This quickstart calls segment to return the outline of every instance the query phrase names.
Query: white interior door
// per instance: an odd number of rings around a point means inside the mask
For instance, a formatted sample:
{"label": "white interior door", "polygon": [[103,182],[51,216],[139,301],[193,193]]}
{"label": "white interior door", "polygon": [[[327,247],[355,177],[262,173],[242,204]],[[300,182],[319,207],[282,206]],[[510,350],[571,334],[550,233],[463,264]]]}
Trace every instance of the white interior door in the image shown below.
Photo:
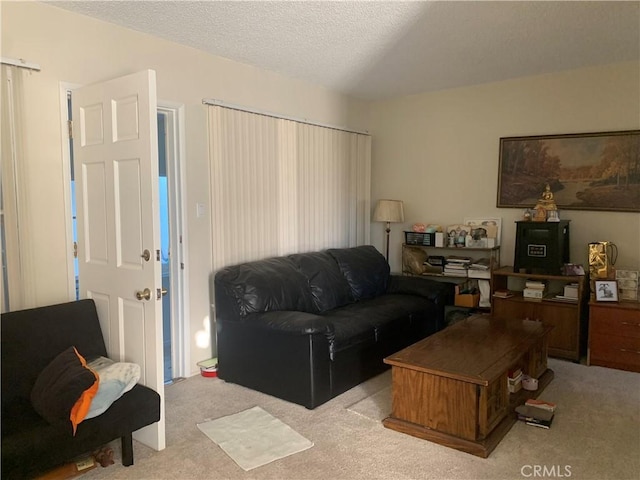
{"label": "white interior door", "polygon": [[96,303],[109,358],[140,364],[142,373],[140,382],[157,391],[161,397],[161,421],[136,432],[133,437],[158,451],[165,447],[163,360],[160,243],[158,187],[158,151],[156,114],[157,108],[155,71],[147,70],[73,91],[74,149],[76,176],[80,294],[81,298],[93,298]]}

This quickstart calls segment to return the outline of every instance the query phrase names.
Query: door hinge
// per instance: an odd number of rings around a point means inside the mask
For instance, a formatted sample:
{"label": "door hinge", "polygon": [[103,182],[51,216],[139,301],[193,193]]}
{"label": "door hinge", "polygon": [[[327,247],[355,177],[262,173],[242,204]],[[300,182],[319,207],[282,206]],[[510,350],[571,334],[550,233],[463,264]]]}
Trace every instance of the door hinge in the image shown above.
{"label": "door hinge", "polygon": [[74,258],[78,258],[78,244],[75,240],[73,243],[73,252]]}
{"label": "door hinge", "polygon": [[160,261],[160,250],[158,250],[160,249],[156,250],[156,260],[159,261]]}
{"label": "door hinge", "polygon": [[69,139],[73,139],[73,122],[72,120],[68,120],[67,122],[68,126],[68,135]]}
{"label": "door hinge", "polygon": [[185,266],[185,264],[181,262],[180,265],[180,269],[183,270],[184,270]]}

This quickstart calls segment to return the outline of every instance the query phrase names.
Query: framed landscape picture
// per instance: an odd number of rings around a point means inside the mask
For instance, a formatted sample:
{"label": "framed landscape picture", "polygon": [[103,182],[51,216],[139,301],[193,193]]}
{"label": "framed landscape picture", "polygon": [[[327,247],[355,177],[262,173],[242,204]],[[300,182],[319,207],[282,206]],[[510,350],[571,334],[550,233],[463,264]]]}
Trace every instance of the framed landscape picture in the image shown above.
{"label": "framed landscape picture", "polygon": [[532,208],[540,197],[546,186],[550,185],[558,209],[640,212],[640,130],[610,132],[520,137],[504,137],[500,139],[500,149],[498,181],[497,207]]}

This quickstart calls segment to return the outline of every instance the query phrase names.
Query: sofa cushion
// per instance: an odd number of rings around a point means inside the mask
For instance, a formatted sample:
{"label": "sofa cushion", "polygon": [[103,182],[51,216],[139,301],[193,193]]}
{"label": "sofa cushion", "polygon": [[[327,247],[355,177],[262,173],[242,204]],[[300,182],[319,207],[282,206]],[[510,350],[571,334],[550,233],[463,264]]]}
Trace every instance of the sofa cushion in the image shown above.
{"label": "sofa cushion", "polygon": [[349,285],[353,296],[355,300],[361,300],[375,297],[385,293],[388,285],[390,273],[390,268],[383,255],[378,252],[373,246],[359,246],[359,247],[340,249],[330,249],[326,251],[334,257]]}
{"label": "sofa cushion", "polygon": [[[433,307],[433,303],[427,299],[411,295],[382,295],[375,298],[360,301],[328,312],[323,316],[333,327],[328,333],[331,360],[335,359],[335,355],[344,350],[358,345],[365,346],[376,343],[389,341],[389,337],[403,336],[410,327],[421,331],[421,328],[411,325],[416,321],[423,321],[422,316],[418,312],[430,312]],[[434,330],[436,322],[434,318],[433,325],[425,325],[423,330]]]}
{"label": "sofa cushion", "polygon": [[271,311],[297,311],[312,312],[316,311],[306,277],[298,270],[291,260],[285,257],[278,257],[227,267],[216,274],[216,282],[234,297],[240,314],[244,316],[253,313]]}
{"label": "sofa cushion", "polygon": [[365,347],[375,345],[375,330],[372,324],[363,316],[353,316],[351,307],[356,304],[352,304],[330,312],[329,318],[332,328],[326,334],[329,344],[329,355],[331,360],[335,360],[335,356],[338,352],[354,348],[359,349]]}
{"label": "sofa cushion", "polygon": [[296,254],[288,256],[306,278],[310,288],[314,304],[318,312],[324,312],[347,304],[353,301],[350,287],[347,281],[341,272],[334,258],[326,252],[311,252],[313,253]]}
{"label": "sofa cushion", "polygon": [[98,389],[98,377],[92,370],[87,367],[85,359],[80,355],[74,347],[70,347],[58,355],[45,367],[37,378],[32,390],[31,398],[34,409],[52,425],[67,424],[70,420],[74,434],[79,423],[83,421],[90,407],[92,400]]}

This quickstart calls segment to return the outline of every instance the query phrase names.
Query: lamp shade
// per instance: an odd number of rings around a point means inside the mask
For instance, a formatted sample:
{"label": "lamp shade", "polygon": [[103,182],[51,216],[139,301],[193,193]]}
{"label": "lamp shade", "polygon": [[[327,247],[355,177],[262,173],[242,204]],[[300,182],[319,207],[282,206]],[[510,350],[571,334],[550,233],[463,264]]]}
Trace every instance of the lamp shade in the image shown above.
{"label": "lamp shade", "polygon": [[385,199],[381,200],[379,199],[374,212],[373,219],[374,221],[395,223],[404,221],[403,202],[398,200],[390,200]]}

